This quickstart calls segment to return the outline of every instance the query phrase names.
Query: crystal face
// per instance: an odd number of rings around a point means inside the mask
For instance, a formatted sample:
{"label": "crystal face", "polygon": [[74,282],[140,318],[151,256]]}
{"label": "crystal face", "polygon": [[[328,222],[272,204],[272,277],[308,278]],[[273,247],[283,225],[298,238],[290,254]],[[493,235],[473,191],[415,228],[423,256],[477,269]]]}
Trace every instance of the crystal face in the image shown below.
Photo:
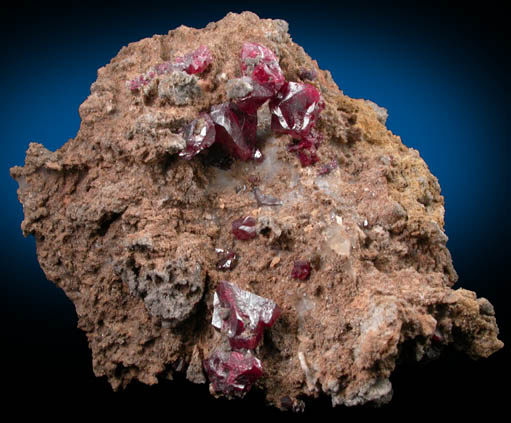
{"label": "crystal face", "polygon": [[252,89],[250,93],[236,101],[237,106],[244,112],[251,115],[256,114],[258,108],[275,95],[274,91],[266,86],[261,84],[254,80],[251,81]]}
{"label": "crystal face", "polygon": [[255,81],[269,89],[274,93],[278,92],[285,82],[285,78],[279,64],[278,60],[272,51],[260,44],[245,42],[243,45],[241,56],[242,62],[242,71],[244,76],[249,76]]}
{"label": "crystal face", "polygon": [[294,263],[292,271],[291,276],[296,279],[305,280],[309,277],[311,270],[311,266],[309,262],[307,261],[302,260],[298,260],[294,262]]}
{"label": "crystal face", "polygon": [[287,82],[277,96],[270,103],[270,108],[272,112],[272,117],[271,126],[272,130],[278,133],[286,133],[297,139],[300,139],[309,134],[314,125],[319,114],[324,108],[324,103],[318,90],[312,85],[304,83],[291,82]]}
{"label": "crystal face", "polygon": [[255,238],[257,234],[256,229],[256,223],[257,223],[255,218],[251,216],[247,216],[239,219],[234,220],[232,223],[232,232],[237,239],[242,240],[247,240]]}
{"label": "crystal face", "polygon": [[215,124],[216,134],[216,141],[224,147],[228,151],[230,155],[245,161],[253,157],[255,147],[255,143],[257,128],[257,116],[243,113],[234,103],[229,102],[218,105],[212,106],[210,116]]}
{"label": "crystal face", "polygon": [[243,348],[248,349],[254,349],[259,343],[261,339],[265,328],[273,325],[280,314],[280,310],[274,301],[259,296],[250,292],[241,289],[235,285],[223,280],[218,286],[214,296],[213,304],[214,308],[212,321],[212,325],[223,332],[228,336],[231,347],[235,350]]}
{"label": "crystal face", "polygon": [[254,356],[248,351],[242,352],[234,351],[230,352],[224,351],[215,351],[208,359],[204,360],[203,365],[207,373],[210,382],[214,391],[228,395],[241,396],[250,390],[253,383],[263,375],[262,365],[259,359]]}
{"label": "crystal face", "polygon": [[183,128],[183,137],[186,142],[186,147],[179,155],[188,160],[192,159],[197,154],[201,151],[211,146],[215,141],[216,132],[214,123],[208,113],[202,113],[199,118],[194,120]]}

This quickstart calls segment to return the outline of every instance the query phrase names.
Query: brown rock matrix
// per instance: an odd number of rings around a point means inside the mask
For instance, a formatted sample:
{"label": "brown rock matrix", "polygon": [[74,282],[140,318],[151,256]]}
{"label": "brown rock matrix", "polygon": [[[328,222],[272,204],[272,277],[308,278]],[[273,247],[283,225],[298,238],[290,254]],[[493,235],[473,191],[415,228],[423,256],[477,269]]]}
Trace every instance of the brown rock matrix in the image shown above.
{"label": "brown rock matrix", "polygon": [[[24,167],[12,167],[11,174],[19,184],[18,194],[24,210],[23,233],[36,238],[38,259],[48,279],[58,285],[73,302],[92,351],[94,374],[107,377],[115,391],[135,379],[150,385],[181,370],[193,384],[209,381],[202,363],[216,351],[230,351],[226,336],[212,325],[214,294],[222,280],[276,303],[281,314],[253,352],[264,372],[251,388],[265,391],[268,402],[278,408],[300,410],[304,397],[330,396],[333,405],[383,404],[392,398],[391,374],[401,353],[411,354],[418,360],[437,357],[449,343],[474,358],[487,357],[502,347],[492,305],[469,290],[451,288],[457,280],[443,230],[444,203],[439,184],[415,149],[408,148],[384,126],[388,112],[370,101],[349,98],[338,89],[329,72],[324,70],[290,39],[287,22],[260,18],[250,12],[229,15],[201,30],[184,26],[125,46],[109,64],[99,69],[89,96],[79,109],[82,121],[78,134],[54,153],[35,143],[30,143]],[[218,147],[206,148],[189,160],[179,156],[185,147],[182,129],[214,106],[250,93],[250,82],[242,78],[240,54],[244,42],[262,44],[276,55],[286,81],[313,84],[325,103],[314,128],[322,138],[316,165],[304,166],[289,149],[291,135],[272,133],[267,103],[257,110],[257,139],[264,161],[231,159]],[[135,92],[127,84],[157,66],[188,54],[205,45],[213,58],[205,71],[191,75],[182,71],[157,75]],[[255,233],[244,239],[233,235],[232,222],[248,216],[255,218]]]}

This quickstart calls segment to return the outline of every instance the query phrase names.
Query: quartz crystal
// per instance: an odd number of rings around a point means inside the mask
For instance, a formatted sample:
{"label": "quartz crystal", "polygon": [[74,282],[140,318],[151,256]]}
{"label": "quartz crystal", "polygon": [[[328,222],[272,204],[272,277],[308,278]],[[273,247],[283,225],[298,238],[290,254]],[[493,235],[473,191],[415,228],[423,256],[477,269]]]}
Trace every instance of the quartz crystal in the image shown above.
{"label": "quartz crystal", "polygon": [[257,202],[258,206],[280,206],[284,203],[279,199],[270,195],[263,194],[257,187],[253,189],[254,196]]}
{"label": "quartz crystal", "polygon": [[269,89],[274,93],[278,92],[285,83],[285,78],[281,69],[277,58],[271,50],[259,44],[248,42],[244,42],[241,55],[242,63],[242,71],[244,76],[249,76],[255,81]]}
{"label": "quartz crystal", "polygon": [[311,266],[309,262],[304,260],[298,260],[294,262],[294,263],[292,271],[291,276],[296,279],[305,280],[309,277],[311,270]]}
{"label": "quartz crystal", "polygon": [[215,126],[209,114],[205,113],[202,113],[199,118],[194,120],[183,128],[183,137],[186,142],[186,147],[179,155],[189,160],[201,151],[211,146],[215,141]]}
{"label": "quartz crystal", "polygon": [[324,103],[319,92],[313,85],[304,83],[292,82],[287,82],[277,96],[270,103],[270,108],[272,112],[272,117],[271,126],[272,130],[278,133],[286,133],[297,139],[300,139],[309,134],[314,125],[319,114],[324,108]]}
{"label": "quartz crystal", "polygon": [[218,286],[214,296],[213,304],[214,308],[212,321],[212,325],[223,332],[228,336],[231,347],[236,350],[241,348],[248,349],[254,349],[260,342],[265,327],[271,327],[280,315],[280,310],[274,301],[259,296],[248,291],[243,290],[231,283],[223,281]]}
{"label": "quartz crystal", "polygon": [[257,223],[255,218],[251,216],[247,216],[234,220],[232,223],[232,232],[237,239],[242,240],[247,240],[255,238],[257,234],[256,229],[256,223]]}
{"label": "quartz crystal", "polygon": [[254,382],[262,376],[263,372],[260,360],[254,356],[248,351],[241,352],[237,351],[220,351],[216,350],[208,359],[204,360],[203,365],[205,369],[212,387],[215,392],[221,393],[227,396],[241,396],[250,390]]}

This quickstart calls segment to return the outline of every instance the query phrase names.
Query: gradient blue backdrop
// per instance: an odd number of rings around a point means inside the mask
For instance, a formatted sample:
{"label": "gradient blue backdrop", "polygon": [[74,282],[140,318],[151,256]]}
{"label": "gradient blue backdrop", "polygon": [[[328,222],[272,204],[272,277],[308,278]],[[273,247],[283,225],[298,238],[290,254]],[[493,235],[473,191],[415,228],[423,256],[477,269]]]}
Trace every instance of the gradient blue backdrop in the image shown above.
{"label": "gradient blue backdrop", "polygon": [[[97,70],[115,56],[122,46],[157,33],[162,34],[181,24],[200,28],[231,11],[252,10],[262,17],[287,19],[291,35],[322,68],[330,70],[341,89],[350,97],[370,99],[389,110],[388,126],[408,146],[418,149],[441,185],[445,199],[448,242],[460,280],[458,285],[476,291],[495,305],[503,340],[507,341],[509,315],[503,291],[509,280],[503,269],[509,262],[509,127],[510,115],[509,53],[504,22],[498,10],[456,10],[438,6],[393,7],[364,2],[357,5],[287,2],[274,5],[264,2],[184,2],[178,6],[161,2],[116,2],[100,7],[93,2],[70,1],[48,5],[27,4],[2,16],[2,35],[0,119],[2,208],[2,311],[6,357],[21,377],[14,383],[18,393],[33,394],[41,387],[52,386],[58,396],[65,392],[88,393],[91,399],[120,405],[133,396],[166,398],[170,391],[182,405],[197,397],[218,413],[227,408],[225,402],[210,402],[204,388],[188,387],[178,392],[169,384],[149,391],[139,385],[113,397],[105,380],[93,378],[85,335],[76,328],[76,315],[71,303],[60,290],[46,280],[36,260],[34,239],[21,236],[22,209],[16,198],[16,183],[9,178],[8,167],[22,164],[29,141],[37,141],[54,151],[75,135],[79,127],[78,107],[87,96]],[[455,407],[456,401],[466,400],[470,407],[487,406],[498,399],[499,389],[484,387],[500,377],[498,369],[506,353],[505,349],[485,362],[473,363],[457,356],[440,364],[414,368],[395,377],[395,403],[386,410],[429,402]],[[348,411],[333,410],[331,416],[344,416]]]}

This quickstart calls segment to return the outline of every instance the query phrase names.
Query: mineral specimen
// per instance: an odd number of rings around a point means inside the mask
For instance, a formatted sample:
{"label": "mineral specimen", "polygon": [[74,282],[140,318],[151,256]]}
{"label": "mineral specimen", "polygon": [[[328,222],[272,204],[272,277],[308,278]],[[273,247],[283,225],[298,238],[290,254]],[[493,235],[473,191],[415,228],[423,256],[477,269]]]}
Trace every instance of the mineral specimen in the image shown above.
{"label": "mineral specimen", "polygon": [[[184,27],[125,46],[110,63],[98,70],[98,78],[79,110],[82,121],[78,134],[55,153],[34,142],[29,146],[24,167],[11,168],[24,209],[23,234],[35,236],[39,261],[47,277],[62,288],[75,305],[80,327],[85,331],[92,351],[94,374],[106,377],[116,391],[135,379],[150,385],[180,370],[194,383],[203,383],[208,378],[215,395],[240,396],[251,388],[263,391],[268,402],[282,409],[302,411],[305,397],[329,396],[333,405],[380,404],[390,400],[393,392],[407,387],[392,386],[389,378],[404,352],[418,360],[438,356],[450,345],[474,358],[488,356],[501,348],[493,306],[469,290],[451,288],[457,280],[443,230],[444,203],[439,184],[415,149],[409,149],[385,127],[386,110],[369,101],[352,99],[339,90],[331,76],[290,39],[285,21],[264,19],[247,12],[229,15],[201,30]],[[223,246],[225,257],[216,253],[215,246]]]}

